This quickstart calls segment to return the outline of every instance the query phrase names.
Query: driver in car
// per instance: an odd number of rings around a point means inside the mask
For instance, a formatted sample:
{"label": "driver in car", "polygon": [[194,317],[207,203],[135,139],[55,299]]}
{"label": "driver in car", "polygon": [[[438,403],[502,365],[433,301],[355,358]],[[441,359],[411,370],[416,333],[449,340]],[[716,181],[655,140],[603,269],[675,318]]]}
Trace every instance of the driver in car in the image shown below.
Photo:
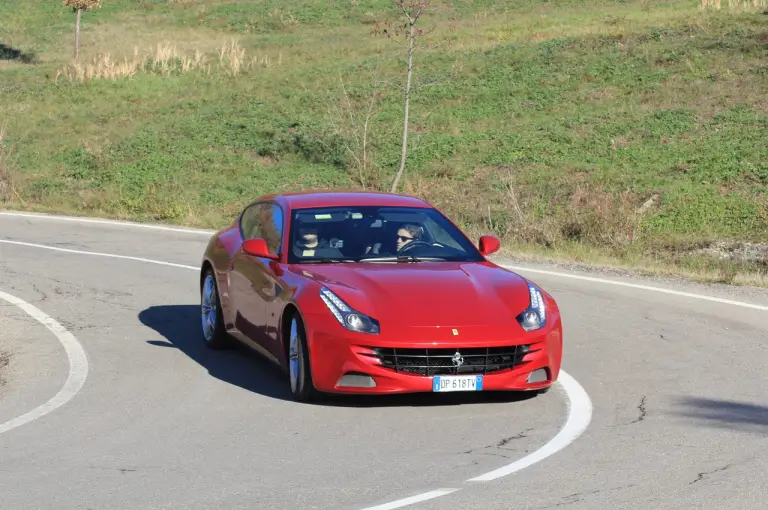
{"label": "driver in car", "polygon": [[396,244],[398,253],[407,245],[415,240],[420,240],[422,236],[422,227],[412,224],[405,224],[397,232],[397,237]]}
{"label": "driver in car", "polygon": [[[423,230],[420,226],[412,224],[403,224],[397,231],[395,240],[396,248],[396,252],[400,251],[411,242],[420,240],[422,238]],[[365,249],[365,254],[381,254],[382,246],[383,242],[379,241],[368,245]]]}

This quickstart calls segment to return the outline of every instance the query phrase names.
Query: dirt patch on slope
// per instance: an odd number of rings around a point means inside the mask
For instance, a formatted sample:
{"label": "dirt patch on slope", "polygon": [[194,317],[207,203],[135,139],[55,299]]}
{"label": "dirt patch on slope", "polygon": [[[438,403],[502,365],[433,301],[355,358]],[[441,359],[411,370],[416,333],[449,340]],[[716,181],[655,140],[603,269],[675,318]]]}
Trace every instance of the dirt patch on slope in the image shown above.
{"label": "dirt patch on slope", "polygon": [[723,240],[713,243],[706,247],[697,250],[693,253],[706,255],[717,258],[721,260],[731,260],[739,262],[755,262],[768,264],[768,243],[753,243]]}

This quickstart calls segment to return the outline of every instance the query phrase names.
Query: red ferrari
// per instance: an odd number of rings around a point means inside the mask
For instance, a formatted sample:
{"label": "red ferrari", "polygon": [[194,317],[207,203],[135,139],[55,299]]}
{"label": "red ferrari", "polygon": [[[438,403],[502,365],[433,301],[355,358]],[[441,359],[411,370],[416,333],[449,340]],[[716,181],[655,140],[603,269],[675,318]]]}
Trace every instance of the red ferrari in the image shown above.
{"label": "red ferrari", "polygon": [[417,198],[385,193],[353,192],[302,192],[264,196],[246,207],[234,223],[213,235],[204,253],[200,274],[202,333],[207,346],[220,349],[241,341],[281,367],[287,374],[293,396],[302,402],[323,393],[385,394],[411,392],[521,390],[546,391],[558,378],[562,353],[562,325],[557,304],[551,296],[531,281],[485,259],[501,247],[497,238],[483,235],[476,247],[458,227],[433,206]]}

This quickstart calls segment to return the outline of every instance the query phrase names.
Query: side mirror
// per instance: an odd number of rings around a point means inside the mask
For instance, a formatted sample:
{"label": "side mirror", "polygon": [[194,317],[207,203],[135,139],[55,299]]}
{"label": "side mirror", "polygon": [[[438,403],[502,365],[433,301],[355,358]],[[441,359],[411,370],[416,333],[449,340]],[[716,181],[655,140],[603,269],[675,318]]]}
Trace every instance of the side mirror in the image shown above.
{"label": "side mirror", "polygon": [[494,236],[487,235],[480,237],[479,242],[479,249],[482,255],[485,256],[491,255],[499,250],[501,245],[500,240]]}
{"label": "side mirror", "polygon": [[261,238],[257,238],[255,239],[250,239],[245,241],[242,246],[244,252],[249,255],[275,260],[279,257],[270,253],[268,246],[265,240]]}

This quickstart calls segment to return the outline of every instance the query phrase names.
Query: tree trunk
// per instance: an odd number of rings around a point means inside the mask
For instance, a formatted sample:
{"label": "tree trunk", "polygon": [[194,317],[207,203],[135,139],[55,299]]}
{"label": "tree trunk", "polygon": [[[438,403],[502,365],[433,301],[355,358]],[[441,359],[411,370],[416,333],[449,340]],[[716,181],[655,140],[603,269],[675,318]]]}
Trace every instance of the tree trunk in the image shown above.
{"label": "tree trunk", "polygon": [[413,65],[412,63],[414,40],[414,21],[411,19],[409,30],[408,50],[407,79],[404,97],[404,119],[402,139],[401,158],[399,167],[394,181],[390,192],[395,193],[404,170],[407,152],[408,118],[409,120],[409,103],[411,83]]}
{"label": "tree trunk", "polygon": [[81,13],[81,9],[77,7],[76,12],[76,16],[75,39],[75,48],[74,57],[76,61],[79,57],[80,37]]}

